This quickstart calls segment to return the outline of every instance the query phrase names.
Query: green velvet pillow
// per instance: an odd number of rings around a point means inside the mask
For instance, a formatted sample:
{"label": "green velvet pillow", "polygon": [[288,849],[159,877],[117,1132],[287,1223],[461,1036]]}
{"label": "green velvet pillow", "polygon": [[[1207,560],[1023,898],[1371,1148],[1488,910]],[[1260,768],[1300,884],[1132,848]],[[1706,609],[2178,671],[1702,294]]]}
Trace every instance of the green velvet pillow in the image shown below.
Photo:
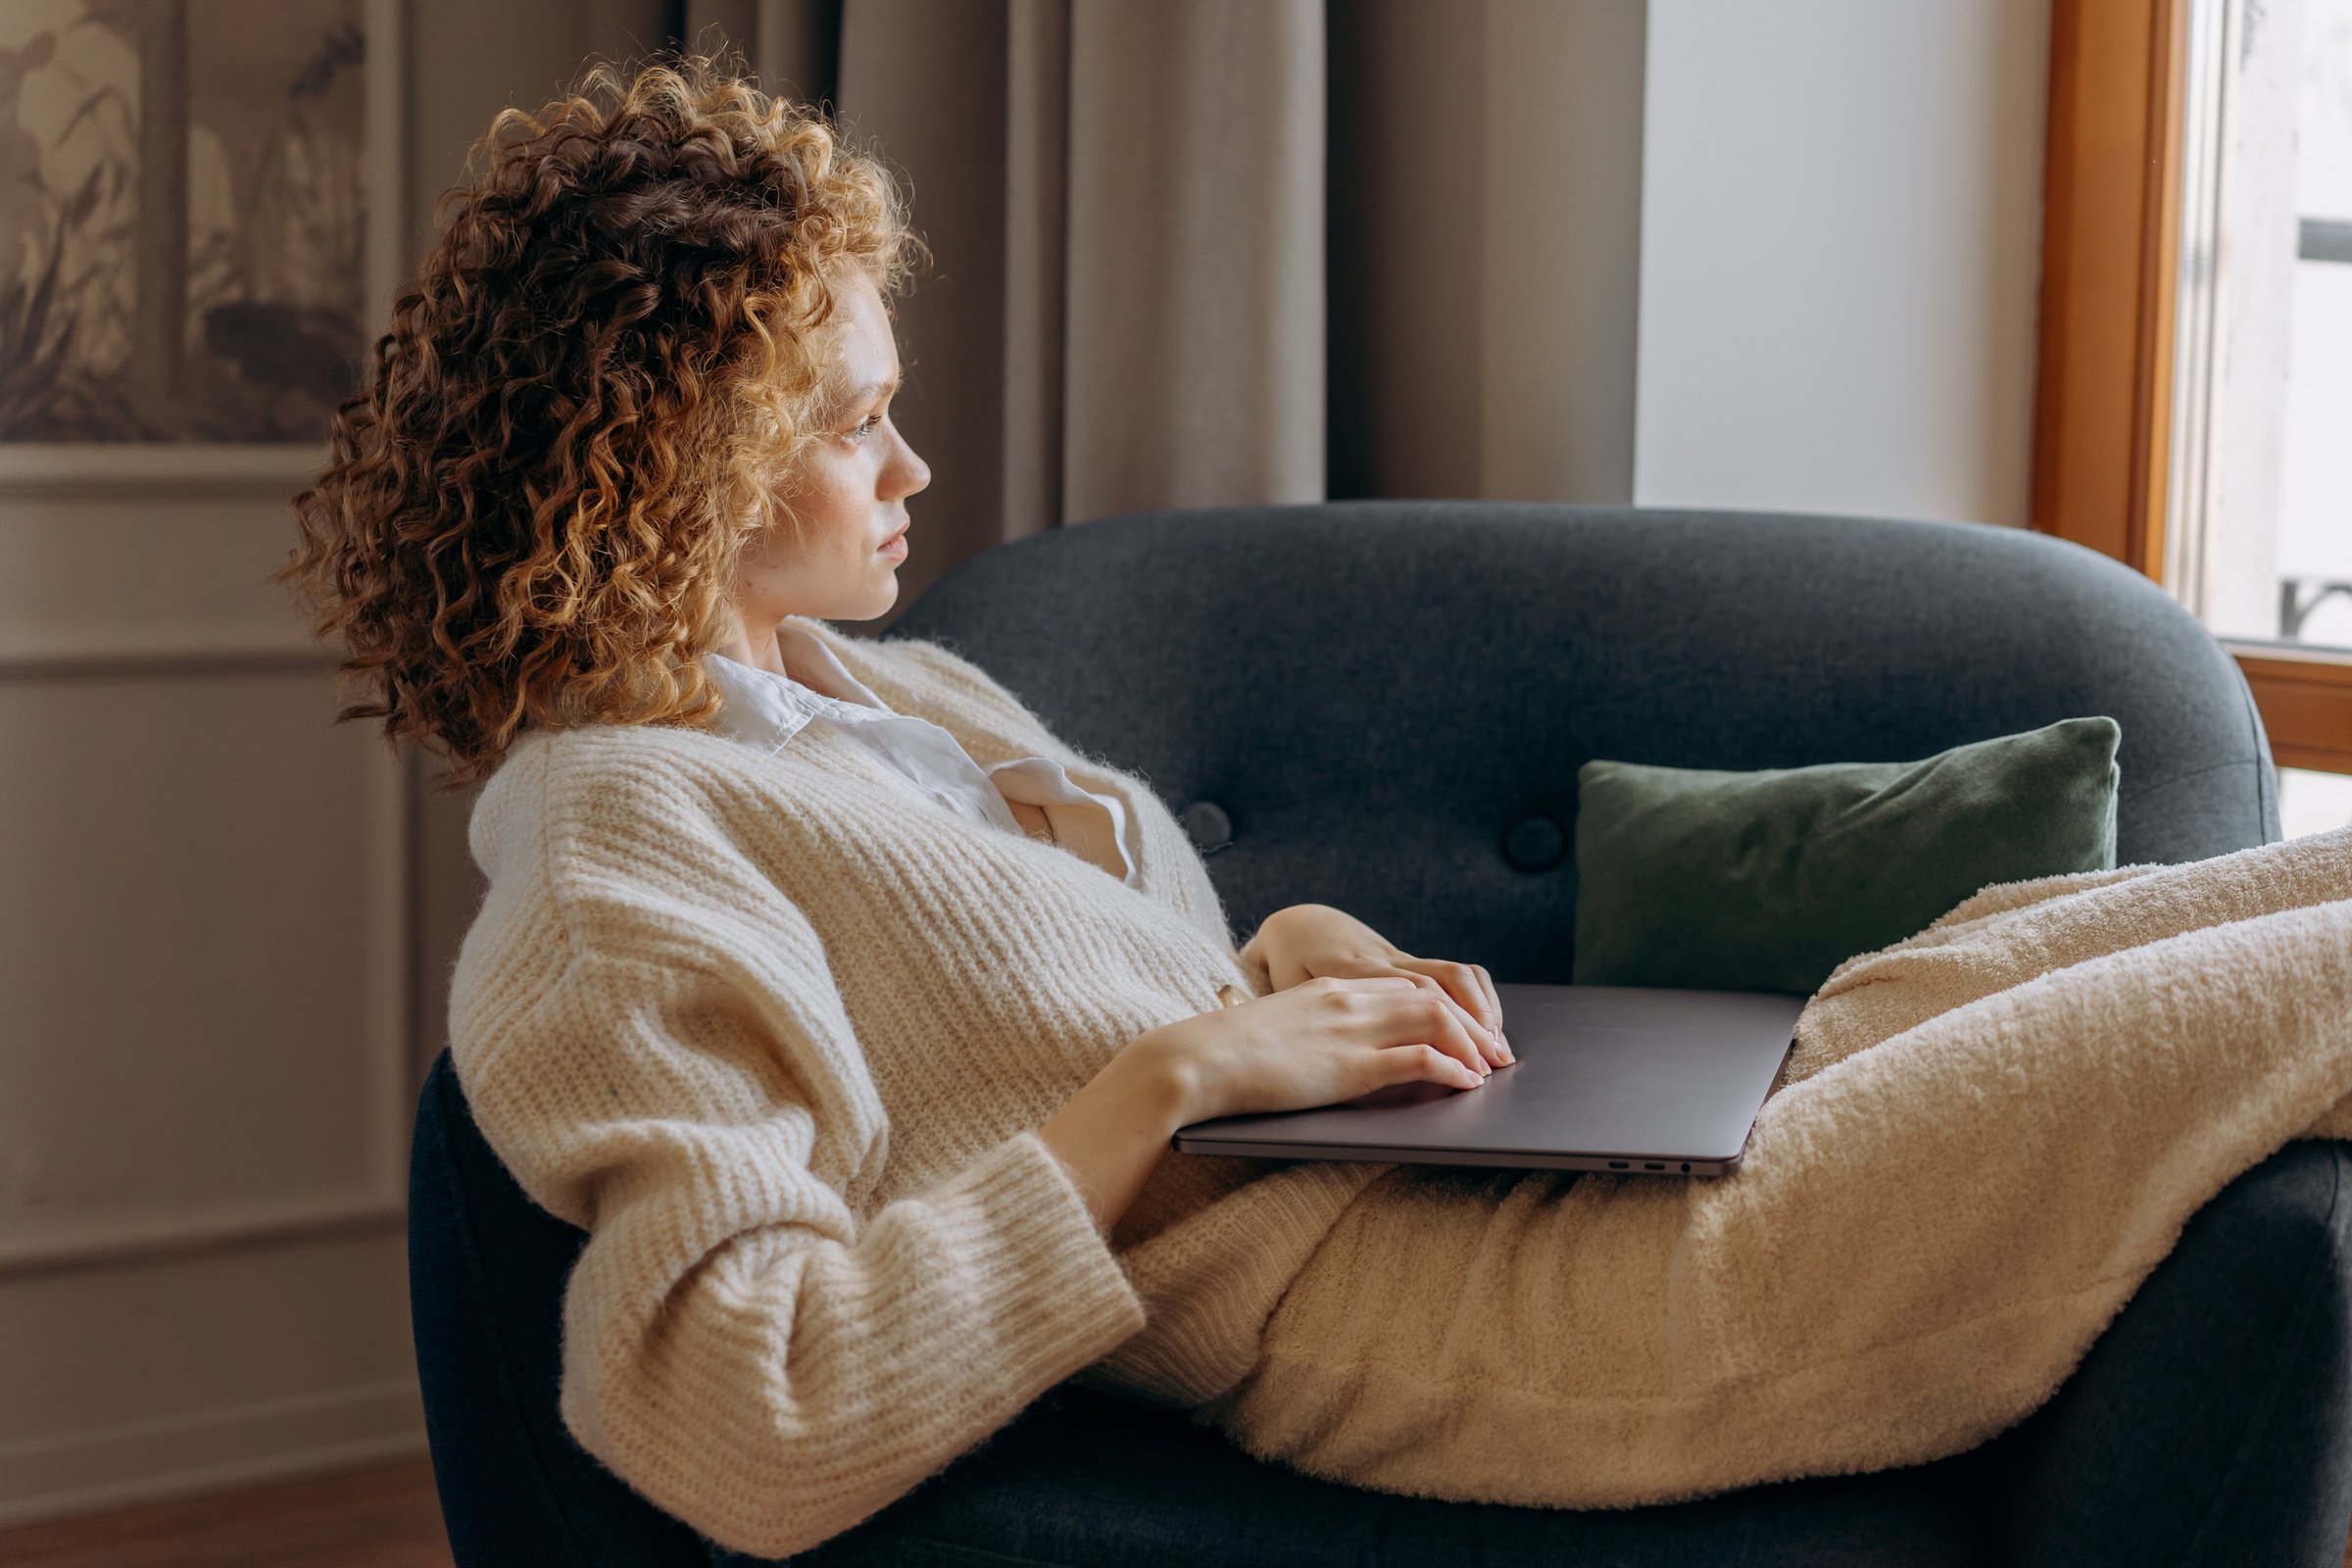
{"label": "green velvet pillow", "polygon": [[1813,994],[1840,960],[1911,936],[1988,884],[2115,865],[2119,725],[2110,717],[2086,717],[1957,747],[1916,762],[1838,763],[1760,771],[1710,771],[1595,760],[1580,768],[1576,851],[1579,877],[1573,976],[1576,983]]}

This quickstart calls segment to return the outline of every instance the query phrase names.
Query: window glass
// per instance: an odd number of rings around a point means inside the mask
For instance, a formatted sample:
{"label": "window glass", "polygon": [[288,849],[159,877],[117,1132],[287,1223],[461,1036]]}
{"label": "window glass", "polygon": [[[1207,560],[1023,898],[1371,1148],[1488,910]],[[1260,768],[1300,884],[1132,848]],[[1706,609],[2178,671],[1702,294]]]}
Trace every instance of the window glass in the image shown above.
{"label": "window glass", "polygon": [[2283,768],[2279,770],[2279,797],[2282,837],[2291,838],[2352,825],[2352,775]]}
{"label": "window glass", "polygon": [[2167,582],[2213,630],[2228,637],[2352,649],[2352,0],[2194,0],[2190,13],[2189,76],[2184,103],[2180,314],[2178,318]]}

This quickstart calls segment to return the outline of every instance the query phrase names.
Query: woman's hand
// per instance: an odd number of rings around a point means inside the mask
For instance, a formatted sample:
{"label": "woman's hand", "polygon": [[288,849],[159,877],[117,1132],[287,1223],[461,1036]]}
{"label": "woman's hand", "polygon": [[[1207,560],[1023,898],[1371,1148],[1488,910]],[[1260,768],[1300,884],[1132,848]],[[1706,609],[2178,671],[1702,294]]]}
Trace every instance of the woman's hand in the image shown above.
{"label": "woman's hand", "polygon": [[1416,978],[1435,984],[1475,1026],[1483,1054],[1490,1065],[1503,1065],[1514,1059],[1503,1031],[1498,995],[1487,970],[1479,964],[1416,957],[1396,948],[1363,922],[1331,906],[1308,904],[1284,907],[1266,917],[1244,950],[1245,960],[1253,956],[1265,961],[1271,991],[1280,993],[1313,978]]}
{"label": "woman's hand", "polygon": [[1300,1109],[1337,1103],[1396,1084],[1426,1080],[1461,1090],[1478,1087],[1492,1070],[1486,1058],[1489,1037],[1431,978],[1411,973],[1365,978],[1313,978],[1272,995],[1163,1025],[1139,1038],[1129,1049],[1159,1063],[1176,1085],[1179,1125],[1228,1114]]}
{"label": "woman's hand", "polygon": [[1368,978],[1310,978],[1275,994],[1158,1026],[1132,1040],[1038,1132],[1068,1172],[1105,1233],[1127,1209],[1180,1127],[1220,1115],[1308,1108],[1345,1102],[1395,1084],[1425,1081],[1464,1090],[1478,1087],[1488,1074],[1485,1031],[1427,974],[1393,974]]}

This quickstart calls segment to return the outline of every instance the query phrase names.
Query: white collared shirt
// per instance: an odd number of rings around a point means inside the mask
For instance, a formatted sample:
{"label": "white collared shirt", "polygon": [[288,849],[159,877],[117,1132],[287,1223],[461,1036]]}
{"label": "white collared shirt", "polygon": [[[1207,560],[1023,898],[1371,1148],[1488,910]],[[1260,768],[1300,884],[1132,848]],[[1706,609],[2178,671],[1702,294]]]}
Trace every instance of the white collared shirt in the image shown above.
{"label": "white collared shirt", "polygon": [[1116,797],[1085,791],[1073,783],[1061,763],[1044,757],[1019,758],[984,769],[947,730],[927,720],[893,710],[850,672],[821,639],[787,620],[778,626],[778,645],[793,675],[780,675],[710,653],[703,662],[724,700],[713,729],[718,733],[772,755],[809,722],[826,723],[872,754],[928,797],[972,821],[1028,836],[1007,802],[1035,806],[1044,812],[1055,842],[1132,887],[1140,886],[1128,813]]}

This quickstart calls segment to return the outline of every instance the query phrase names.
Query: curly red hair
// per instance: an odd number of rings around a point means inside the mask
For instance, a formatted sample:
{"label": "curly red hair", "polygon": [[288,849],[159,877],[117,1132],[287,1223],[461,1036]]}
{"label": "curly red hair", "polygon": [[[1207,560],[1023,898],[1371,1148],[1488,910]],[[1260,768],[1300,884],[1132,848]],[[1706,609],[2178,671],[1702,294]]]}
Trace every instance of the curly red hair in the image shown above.
{"label": "curly red hair", "polygon": [[468,158],[468,179],[443,198],[442,231],[375,345],[369,384],[336,412],[327,469],[292,502],[300,539],[277,578],[292,584],[323,636],[341,634],[344,671],[365,693],[340,717],[380,719],[387,737],[419,741],[446,755],[451,787],[486,776],[526,725],[708,721],[718,702],[698,662],[719,633],[732,565],[747,537],[790,519],[775,500],[778,477],[818,431],[839,268],[864,267],[889,302],[923,255],[896,182],[876,159],[848,147],[818,111],[769,97],[705,56],[661,59],[628,76],[602,63],[542,109],[502,111]]}

